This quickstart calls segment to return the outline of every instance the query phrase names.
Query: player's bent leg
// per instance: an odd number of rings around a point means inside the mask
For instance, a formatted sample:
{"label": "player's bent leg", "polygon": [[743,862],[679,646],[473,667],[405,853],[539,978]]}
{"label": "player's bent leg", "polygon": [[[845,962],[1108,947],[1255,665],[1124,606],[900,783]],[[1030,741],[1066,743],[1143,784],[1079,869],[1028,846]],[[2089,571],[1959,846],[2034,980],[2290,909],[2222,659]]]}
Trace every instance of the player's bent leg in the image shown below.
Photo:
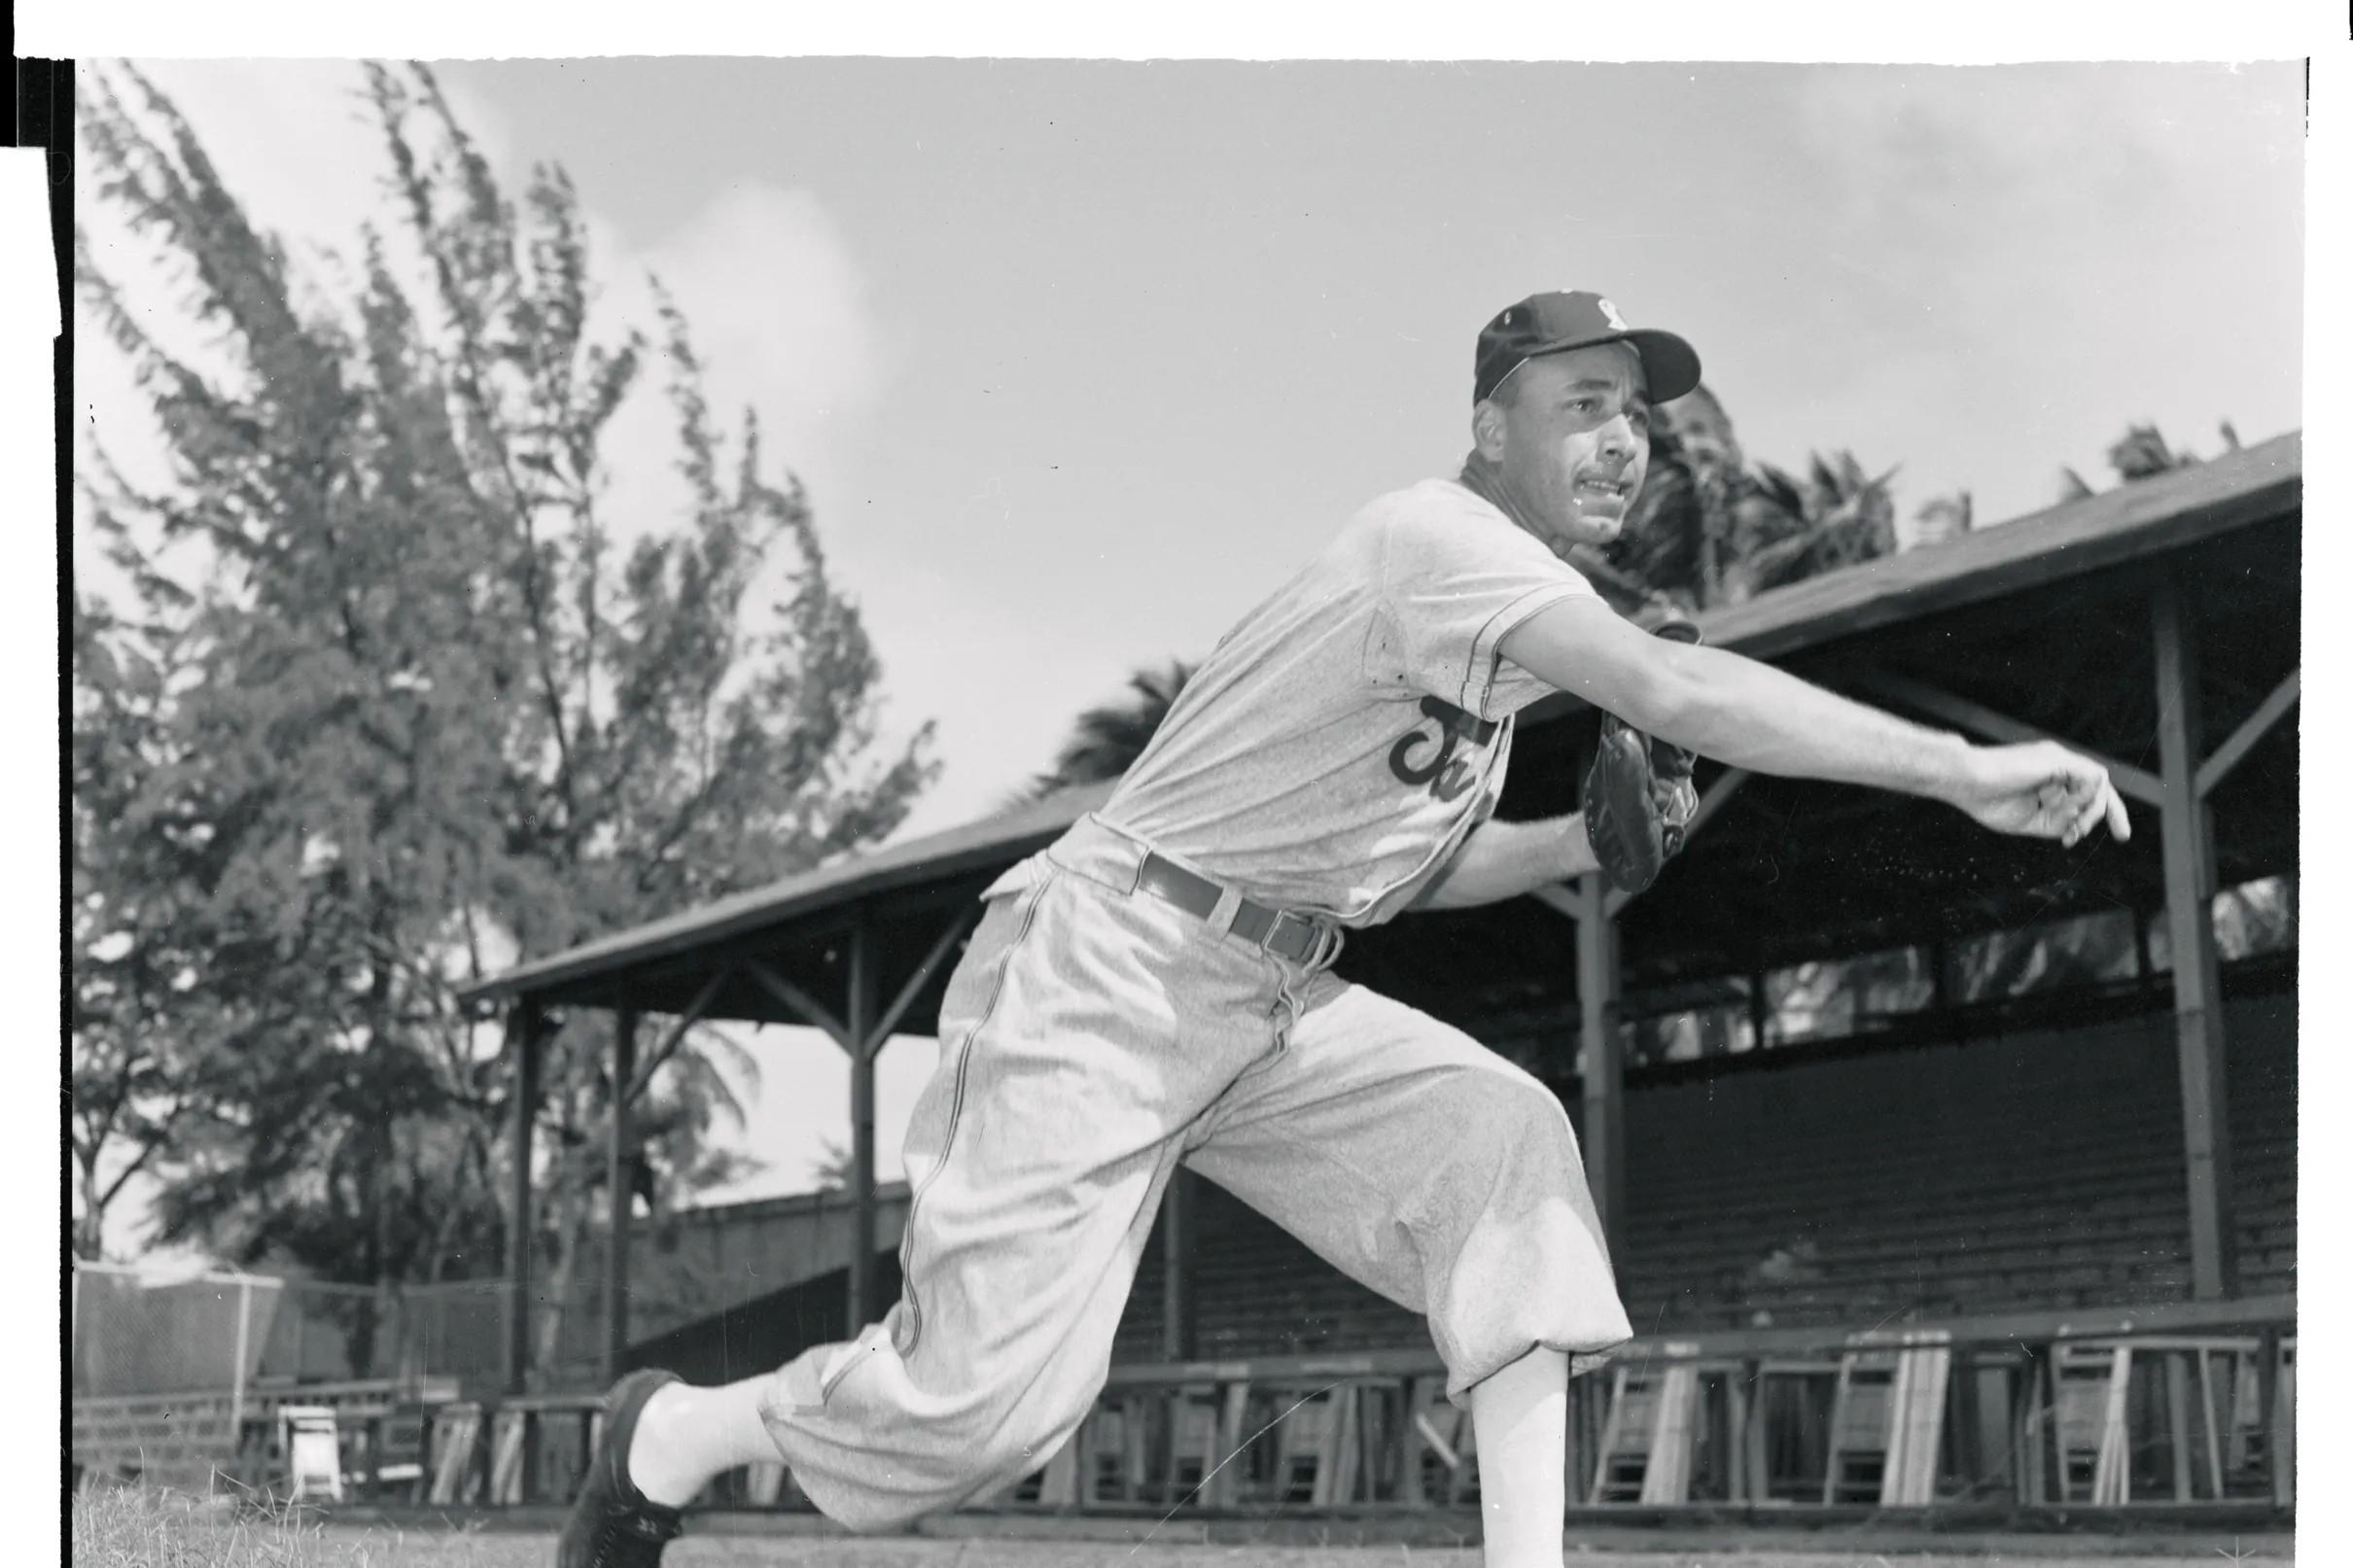
{"label": "player's bent leg", "polygon": [[777,1450],[819,1510],[854,1529],[884,1530],[990,1493],[1043,1466],[1076,1430],[1106,1377],[1114,1334],[1182,1134],[1237,1076],[1274,1050],[1276,986],[1260,954],[1208,935],[1197,919],[1149,895],[1131,896],[1071,848],[1075,869],[1048,863],[1031,884],[993,901],[942,1004],[942,1063],[912,1115],[904,1148],[911,1186],[900,1302],[854,1341],[805,1353],[767,1380],[760,1409]]}
{"label": "player's bent leg", "polygon": [[1487,1560],[1493,1566],[1561,1562],[1567,1375],[1631,1338],[1571,1126],[1559,1099],[1531,1077],[1459,1032],[1401,1004],[1323,976],[1314,983],[1282,1056],[1236,1084],[1206,1120],[1188,1164],[1277,1221],[1341,1271],[1426,1317],[1448,1372],[1448,1396],[1472,1411],[1480,1448]]}
{"label": "player's bent leg", "polygon": [[1573,1131],[1558,1098],[1527,1073],[1453,1028],[1375,993],[1324,977],[1313,984],[1284,1052],[1272,1065],[1238,1082],[1211,1115],[1187,1164],[1265,1213],[1352,1277],[1428,1317],[1433,1342],[1449,1368],[1449,1398],[1463,1406],[1472,1387],[1539,1345],[1572,1354],[1583,1368],[1631,1337]]}

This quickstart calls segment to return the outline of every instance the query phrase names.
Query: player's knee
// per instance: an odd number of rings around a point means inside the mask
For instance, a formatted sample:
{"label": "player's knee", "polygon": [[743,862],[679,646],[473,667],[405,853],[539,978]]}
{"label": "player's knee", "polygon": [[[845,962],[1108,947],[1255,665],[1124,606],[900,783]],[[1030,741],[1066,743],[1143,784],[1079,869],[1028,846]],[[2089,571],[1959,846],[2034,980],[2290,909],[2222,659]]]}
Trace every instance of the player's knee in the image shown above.
{"label": "player's knee", "polygon": [[919,1451],[897,1455],[890,1486],[866,1489],[827,1512],[840,1523],[858,1534],[901,1532],[924,1517],[983,1499],[1043,1467],[1075,1430],[1080,1416],[1064,1417],[1024,1407],[978,1399],[966,1408],[936,1416],[928,1426]]}
{"label": "player's knee", "polygon": [[929,1516],[952,1510],[990,1491],[982,1462],[986,1456],[975,1450],[943,1449],[896,1456],[886,1485],[869,1481],[823,1504],[825,1513],[835,1522],[859,1535],[900,1533]]}
{"label": "player's knee", "polygon": [[974,1435],[971,1456],[973,1490],[982,1494],[1008,1484],[1042,1468],[1074,1433],[1081,1416],[1036,1408],[1018,1408],[1004,1412],[987,1432]]}
{"label": "player's knee", "polygon": [[1580,1164],[1575,1136],[1560,1099],[1529,1075],[1519,1072],[1484,1071],[1472,1075],[1460,1091],[1466,1098],[1461,1126],[1476,1134],[1453,1141],[1454,1158],[1464,1163],[1503,1166],[1528,1162]]}

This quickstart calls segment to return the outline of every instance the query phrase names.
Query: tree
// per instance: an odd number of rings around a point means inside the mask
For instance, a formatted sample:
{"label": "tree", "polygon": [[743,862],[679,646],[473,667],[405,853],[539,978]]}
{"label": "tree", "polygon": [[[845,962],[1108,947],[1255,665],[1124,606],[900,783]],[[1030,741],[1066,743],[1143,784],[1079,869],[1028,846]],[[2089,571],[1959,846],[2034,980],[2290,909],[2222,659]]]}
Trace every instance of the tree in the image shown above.
{"label": "tree", "polygon": [[1769,589],[1894,552],[1897,544],[1893,501],[1888,488],[1894,469],[1871,477],[1849,450],[1828,456],[1812,454],[1806,475],[1799,479],[1768,464],[1758,464],[1753,486],[1734,505],[1733,566],[1727,574],[1727,596],[1733,603]]}
{"label": "tree", "polygon": [[[834,587],[802,487],[768,477],[753,413],[729,440],[714,425],[686,318],[659,291],[654,333],[592,334],[590,267],[577,194],[561,168],[540,167],[516,206],[423,68],[367,67],[365,84],[386,149],[394,229],[363,232],[360,281],[341,296],[252,225],[177,109],[133,69],[92,74],[84,127],[98,196],[177,263],[218,352],[205,364],[174,356],[80,239],[76,279],[87,309],[135,367],[165,435],[174,483],[141,494],[94,448],[80,500],[141,592],[144,618],[109,629],[115,645],[179,648],[186,677],[152,706],[166,760],[110,803],[125,833],[181,846],[186,999],[154,1018],[176,1041],[204,1037],[200,1008],[235,1022],[234,1046],[211,1051],[201,1096],[162,1142],[163,1228],[241,1259],[286,1258],[345,1279],[439,1278],[493,1266],[504,1235],[506,1075],[490,1039],[454,1002],[453,987],[501,966],[801,869],[888,834],[934,774],[929,725],[894,752],[876,739],[880,666],[856,606]],[[559,1298],[604,1172],[609,1021],[591,1014],[550,1021],[539,1186]],[[673,1057],[634,1111],[652,1190],[663,1201],[740,1174],[708,1136],[734,1105],[705,1030]],[[650,368],[662,376],[690,502],[683,520],[637,519],[625,544],[603,510],[607,424]],[[99,860],[89,875],[121,902],[138,897],[138,868]],[[76,685],[107,686],[96,639],[76,648]],[[77,1033],[76,1067],[121,1078]],[[758,603],[771,562],[786,591]]]}
{"label": "tree", "polygon": [[1121,778],[1140,757],[1192,677],[1195,666],[1173,658],[1166,667],[1141,669],[1132,674],[1123,697],[1086,710],[1077,717],[1052,767],[1034,780],[1027,792],[1032,799],[1064,787]]}
{"label": "tree", "polygon": [[[2201,460],[2188,449],[2174,450],[2155,423],[2134,423],[2107,449],[2107,459],[2123,483],[2129,483],[2196,466]],[[2068,502],[2089,496],[2096,492],[2073,468],[2062,468],[2060,499]],[[2241,442],[2230,421],[2223,420],[2218,429],[2227,451],[2239,451]]]}
{"label": "tree", "polygon": [[851,1187],[855,1171],[855,1159],[853,1151],[838,1140],[829,1137],[822,1140],[819,1156],[813,1163],[811,1172],[814,1189],[819,1192],[846,1191]]}
{"label": "tree", "polygon": [[1850,451],[1812,456],[1803,477],[1746,458],[1721,402],[1703,386],[1657,410],[1648,476],[1623,534],[1607,550],[1592,552],[1620,582],[1598,583],[1620,607],[1645,596],[1661,597],[1688,610],[1745,601],[1756,593],[1895,551],[1897,540],[1889,470],[1873,477]]}
{"label": "tree", "polygon": [[1946,542],[1971,532],[1975,526],[1971,492],[1961,491],[1951,496],[1934,498],[1923,504],[1915,514],[1914,542],[1916,546]]}
{"label": "tree", "polygon": [[[108,608],[76,594],[71,612],[70,757],[70,1103],[68,1123],[75,1208],[73,1244],[77,1257],[99,1259],[107,1211],[127,1186],[164,1154],[192,1109],[202,1050],[190,1047],[219,1027],[216,1016],[181,988],[191,963],[188,892],[170,841],[131,826],[131,807],[169,759],[169,739],[159,719],[174,671],[127,639]],[[153,1021],[178,1013],[178,1029],[158,1029]]]}

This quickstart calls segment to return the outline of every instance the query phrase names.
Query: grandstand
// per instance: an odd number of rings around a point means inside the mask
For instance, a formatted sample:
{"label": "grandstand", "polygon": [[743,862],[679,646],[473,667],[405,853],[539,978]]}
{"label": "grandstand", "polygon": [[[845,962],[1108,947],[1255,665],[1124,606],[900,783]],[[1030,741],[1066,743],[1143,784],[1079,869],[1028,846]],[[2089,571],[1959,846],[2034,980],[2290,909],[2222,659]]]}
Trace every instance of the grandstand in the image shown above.
{"label": "grandstand", "polygon": [[[2189,1294],[2188,1229],[2168,1018],[2145,1013],[2097,1025],[1848,1054],[1820,1052],[1633,1073],[1628,1089],[1629,1227],[1618,1267],[1631,1319],[1648,1331],[1669,1332],[1950,1320],[2023,1309],[2124,1307],[2184,1300]],[[1287,1235],[1207,1183],[1196,1209],[1194,1354],[1206,1360],[1387,1348],[1416,1342],[1420,1320],[1324,1267]],[[2295,1039],[2292,996],[2272,991],[2236,1000],[2230,1012],[2232,1121],[2239,1155],[2241,1279],[2249,1296],[2292,1295],[2295,1264]],[[1148,1255],[1119,1344],[1123,1359],[1153,1360],[1162,1351],[1161,1257]]]}
{"label": "grandstand", "polygon": [[[1579,1381],[1574,1427],[1581,1506],[1729,1502],[2288,1505],[2292,1498],[2297,1006],[2293,925],[2217,938],[2216,892],[2249,888],[2291,902],[2297,866],[2300,439],[2292,436],[1980,533],[1833,574],[1703,616],[1708,640],[1982,739],[2054,735],[2109,759],[2136,818],[2133,841],[2060,851],[1988,836],[1949,810],[1887,795],[1703,767],[1703,825],[1653,890],[1630,900],[1588,883],[1487,909],[1413,916],[1352,939],[1341,972],[1457,1025],[1555,1086],[1577,1123],[1637,1335],[1628,1371]],[[498,1380],[516,1411],[576,1411],[615,1369],[659,1362],[704,1379],[742,1375],[877,1316],[895,1295],[897,1198],[873,1184],[872,1053],[894,1032],[928,1032],[979,888],[1102,801],[1094,785],[516,966],[473,993],[508,1018],[522,1148],[547,1013],[612,1008],[625,1020],[615,1081],[642,1081],[695,1019],[815,1024],[850,1053],[855,1180],[824,1247],[693,1300],[644,1221],[611,1225],[607,1288],[557,1366],[532,1366],[526,1314],[509,1309]],[[1234,1199],[1189,1176],[1175,1184],[1120,1330],[1111,1387],[1078,1442],[1006,1506],[1112,1507],[1177,1501],[1274,1399],[1310,1398],[1294,1422],[1193,1505],[1457,1503],[1476,1482],[1463,1423],[1430,1398],[1437,1363],[1421,1320],[1352,1283]],[[1524,716],[1503,816],[1567,810],[1595,716],[1559,698]],[[1998,964],[2025,935],[2099,929],[2114,939],[2082,963]],[[705,1249],[742,1248],[768,1220],[750,1210],[700,1215]],[[562,1488],[562,1466],[505,1472],[490,1497]],[[527,1245],[513,1249],[508,1302],[530,1300],[537,1275]],[[776,1478],[750,1477],[735,1500],[790,1501]]]}

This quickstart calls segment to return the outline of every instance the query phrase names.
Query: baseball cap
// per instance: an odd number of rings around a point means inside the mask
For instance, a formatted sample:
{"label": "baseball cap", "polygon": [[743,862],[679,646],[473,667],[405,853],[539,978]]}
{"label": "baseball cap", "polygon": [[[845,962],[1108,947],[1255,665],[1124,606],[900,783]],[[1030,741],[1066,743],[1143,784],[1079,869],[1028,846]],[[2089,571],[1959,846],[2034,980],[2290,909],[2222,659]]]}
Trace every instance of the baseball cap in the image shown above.
{"label": "baseball cap", "polygon": [[1488,399],[1512,371],[1528,359],[1587,346],[1623,341],[1633,346],[1642,361],[1650,401],[1662,403],[1691,392],[1701,382],[1700,357],[1683,338],[1662,331],[1632,328],[1608,299],[1591,292],[1540,293],[1503,310],[1480,332],[1476,352],[1474,402]]}

